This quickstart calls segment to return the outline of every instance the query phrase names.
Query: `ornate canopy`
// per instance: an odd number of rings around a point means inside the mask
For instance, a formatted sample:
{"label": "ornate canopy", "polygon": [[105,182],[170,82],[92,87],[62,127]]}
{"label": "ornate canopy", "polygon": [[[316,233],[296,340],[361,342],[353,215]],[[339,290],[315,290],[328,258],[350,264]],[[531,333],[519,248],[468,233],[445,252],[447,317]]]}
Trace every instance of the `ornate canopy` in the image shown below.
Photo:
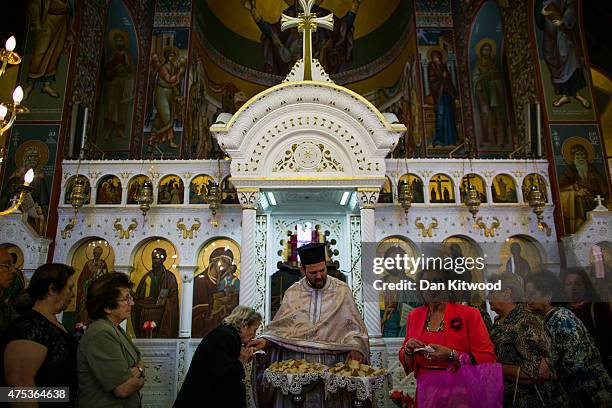
{"label": "ornate canopy", "polygon": [[[223,150],[230,155],[232,180],[237,188],[300,188],[311,187],[328,188],[341,186],[367,188],[380,187],[385,179],[385,158],[406,129],[404,125],[398,124],[395,115],[381,113],[368,100],[346,88],[337,85],[329,81],[291,81],[291,73],[287,81],[268,89],[252,98],[233,115],[221,114],[211,129]],[[323,78],[321,71],[312,73],[314,78]],[[315,71],[321,70],[315,61]]]}

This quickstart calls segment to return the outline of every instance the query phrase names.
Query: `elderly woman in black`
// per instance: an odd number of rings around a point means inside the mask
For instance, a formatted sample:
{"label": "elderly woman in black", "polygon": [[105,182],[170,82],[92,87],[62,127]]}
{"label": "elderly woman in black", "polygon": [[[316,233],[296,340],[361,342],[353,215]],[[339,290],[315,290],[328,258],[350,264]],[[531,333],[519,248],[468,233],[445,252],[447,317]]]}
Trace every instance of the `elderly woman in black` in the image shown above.
{"label": "elderly woman in black", "polygon": [[238,306],[224,319],[222,324],[208,334],[200,343],[195,353],[185,380],[174,404],[174,408],[187,408],[201,406],[204,398],[207,406],[213,407],[240,408],[246,407],[246,392],[243,380],[245,376],[243,365],[251,359],[254,349],[247,344],[253,339],[263,317],[248,306]]}
{"label": "elderly woman in black", "polygon": [[[4,353],[4,372],[7,385],[11,387],[69,387],[69,402],[64,406],[74,406],[77,394],[76,357],[77,345],[76,340],[57,319],[56,315],[65,311],[74,295],[73,290],[74,284],[73,279],[74,269],[64,264],[45,264],[36,269],[29,284],[27,291],[33,303],[32,308],[13,323],[8,329],[5,340],[6,346]],[[46,405],[39,402],[39,406]]]}

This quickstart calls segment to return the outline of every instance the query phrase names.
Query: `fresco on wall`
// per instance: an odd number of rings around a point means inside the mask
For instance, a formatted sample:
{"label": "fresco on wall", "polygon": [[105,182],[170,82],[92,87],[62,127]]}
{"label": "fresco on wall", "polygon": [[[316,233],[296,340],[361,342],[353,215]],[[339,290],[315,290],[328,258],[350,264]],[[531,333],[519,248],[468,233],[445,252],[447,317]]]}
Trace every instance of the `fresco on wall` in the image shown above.
{"label": "fresco on wall", "polygon": [[203,337],[219,325],[226,316],[238,305],[240,285],[240,250],[238,246],[233,240],[222,238],[208,242],[201,251],[198,257],[198,271],[194,278],[192,325],[192,337]]}
{"label": "fresco on wall", "polygon": [[522,186],[523,201],[528,203],[529,199],[529,194],[533,186],[537,186],[542,193],[544,199],[548,201],[548,192],[545,180],[541,175],[533,174],[529,174],[523,179]]}
{"label": "fresco on wall", "polygon": [[207,198],[210,188],[214,185],[214,180],[211,176],[204,174],[195,177],[191,180],[189,190],[189,204],[207,204]]}
{"label": "fresco on wall", "polygon": [[471,78],[475,126],[479,150],[485,152],[507,152],[512,151],[513,143],[511,125],[511,104],[508,97],[503,42],[503,33],[499,8],[494,0],[487,0],[480,10],[473,24],[469,44],[469,63]]}
{"label": "fresco on wall", "polygon": [[24,175],[30,168],[34,169],[34,179],[30,186],[32,190],[22,207],[27,216],[28,222],[39,235],[45,235],[55,168],[55,162],[57,151],[57,144],[60,127],[59,125],[45,125],[21,124],[17,123],[12,127],[3,182],[0,197],[0,209],[5,209],[10,206],[12,198],[18,193],[18,186],[23,184]]}
{"label": "fresco on wall", "polygon": [[161,150],[165,157],[179,157],[183,137],[185,104],[186,80],[185,75],[188,55],[189,29],[168,29],[155,28],[153,32],[150,68],[149,87],[147,109],[144,132],[143,156],[159,155]]}
{"label": "fresco on wall", "polygon": [[[209,0],[194,3],[194,31],[202,42],[207,53],[207,66],[210,78],[219,83],[232,82],[250,96],[262,90],[261,86],[268,87],[279,83],[290,70],[294,62],[302,56],[302,38],[296,29],[280,31],[281,13],[296,16],[300,11],[295,0],[247,0],[238,2],[229,7],[225,0]],[[392,73],[391,81],[383,85],[390,86],[396,79],[399,73],[397,68],[404,64],[400,56],[404,49],[409,28],[408,23],[413,15],[413,0],[382,0],[376,1],[342,0],[316,1],[312,9],[319,17],[330,14],[334,15],[334,30],[319,29],[313,33],[313,57],[319,60],[327,72],[332,75],[336,83],[344,85],[366,80],[379,73]],[[379,79],[368,84],[369,90],[360,89],[361,95],[382,86]],[[228,75],[220,74],[220,69]]]}
{"label": "fresco on wall", "polygon": [[[179,262],[178,254],[173,244],[168,240],[161,238],[154,238],[149,240],[138,249],[134,257],[134,269],[130,276],[134,286],[134,303],[127,332],[139,338],[178,338],[179,322],[180,318],[179,309],[182,285],[182,281],[177,269]],[[158,327],[148,332],[143,326],[146,321],[154,321]]]}
{"label": "fresco on wall", "polygon": [[[71,204],[71,196],[77,176],[72,176],[66,184],[65,192],[64,197],[64,204]],[[86,195],[83,201],[84,205],[90,204],[91,194],[91,188],[89,180],[85,176],[80,175],[78,179],[84,182],[84,191]]]}
{"label": "fresco on wall", "polygon": [[400,177],[397,188],[399,192],[399,182],[406,180],[411,187],[412,193],[413,194],[412,199],[412,203],[424,203],[424,185],[422,179],[416,175],[412,174],[405,174]]}
{"label": "fresco on wall", "polygon": [[381,203],[392,203],[393,201],[393,194],[391,182],[389,178],[390,177],[385,177],[385,182],[384,182],[382,187],[379,192],[378,201],[376,202]]}
{"label": "fresco on wall", "polygon": [[471,185],[478,191],[481,204],[482,203],[487,203],[486,189],[486,185],[483,179],[479,175],[475,174],[469,174],[462,177],[460,189],[460,200],[464,204],[467,196],[468,186]]}
{"label": "fresco on wall", "polygon": [[115,157],[114,152],[128,152],[130,147],[133,113],[135,103],[136,85],[136,78],[138,70],[138,39],[130,13],[123,0],[112,0],[109,5],[106,20],[106,30],[104,36],[103,58],[100,77],[100,98],[98,103],[97,122],[95,140],[97,147],[106,152],[108,157]]}
{"label": "fresco on wall", "polygon": [[436,174],[430,180],[429,185],[430,203],[455,203],[455,194],[453,182],[447,175],[443,174]]}
{"label": "fresco on wall", "polygon": [[234,185],[231,180],[231,176],[226,176],[223,180],[221,184],[222,198],[221,204],[239,204],[239,200],[237,195],[237,191]]}
{"label": "fresco on wall", "polygon": [[396,147],[391,153],[391,157],[396,158],[406,158],[419,157],[423,155],[422,148],[423,129],[422,126],[422,114],[421,109],[422,103],[419,85],[419,76],[418,55],[417,51],[415,33],[411,30],[408,36],[407,43],[407,58],[401,76],[393,87],[381,89],[384,96],[388,98],[386,103],[380,109],[397,115],[398,120],[406,126],[407,130],[400,138]]}
{"label": "fresco on wall", "polygon": [[499,255],[501,263],[499,272],[516,273],[524,279],[533,272],[536,272],[542,268],[542,256],[535,242],[527,237],[521,236],[514,236],[505,240],[500,249]]}
{"label": "fresco on wall", "polygon": [[425,136],[428,155],[445,154],[464,141],[461,127],[461,115],[456,73],[456,57],[454,51],[454,42],[453,31],[449,29],[418,29],[417,32],[423,90],[423,105]]}
{"label": "fresco on wall", "polygon": [[138,204],[138,196],[145,182],[146,181],[150,181],[149,177],[142,175],[137,175],[132,178],[128,183],[128,189],[127,204]]}
{"label": "fresco on wall", "polygon": [[[410,291],[384,291],[380,296],[381,333],[385,337],[404,337],[406,333],[406,323],[408,314],[416,307],[419,306],[420,301],[415,293]],[[416,256],[419,252],[417,247],[410,241],[401,237],[394,236],[386,238],[379,242],[376,252],[376,256],[380,257],[391,258],[398,256],[402,257],[405,255],[412,257]],[[397,268],[388,268],[383,272],[382,279],[384,283],[398,283],[404,281],[414,281],[415,275],[418,271],[413,271]]]}
{"label": "fresco on wall", "polygon": [[175,175],[169,175],[162,178],[159,183],[158,190],[158,197],[157,204],[183,204],[184,198],[184,186],[183,182],[181,178]]}
{"label": "fresco on wall", "polygon": [[19,300],[24,293],[26,288],[28,285],[28,281],[23,271],[24,259],[24,254],[20,247],[16,245],[8,243],[0,244],[0,248],[5,249],[10,255],[15,271],[11,285],[3,290],[2,295],[8,304],[14,304],[15,300]]}
{"label": "fresco on wall", "polygon": [[492,185],[492,201],[495,203],[514,203],[518,202],[516,184],[514,180],[510,175],[506,174],[499,174],[494,177]]}
{"label": "fresco on wall", "polygon": [[565,234],[571,234],[578,231],[587,218],[587,212],[593,209],[597,206],[596,198],[598,195],[605,199],[604,204],[609,204],[609,192],[600,136],[596,125],[550,125],[560,198],[561,209],[563,214]]}
{"label": "fresco on wall", "polygon": [[[76,295],[71,301],[64,315],[63,320],[64,324],[73,320],[76,323],[88,324],[90,318],[86,309],[86,302],[88,290],[93,282],[100,277],[114,270],[114,261],[115,257],[113,249],[106,240],[96,238],[85,241],[76,249],[70,263],[77,273],[74,278]],[[67,327],[72,328],[75,324],[67,324]]]}
{"label": "fresco on wall", "polygon": [[24,103],[30,110],[29,114],[20,116],[20,120],[60,120],[63,110],[69,65],[69,59],[76,37],[74,26],[75,7],[73,0],[25,0],[25,7],[28,17],[28,28],[23,57],[20,82],[24,91]]}
{"label": "fresco on wall", "polygon": [[96,204],[120,204],[122,199],[122,186],[121,182],[118,177],[111,175],[107,176],[103,176],[98,183],[96,199]]}
{"label": "fresco on wall", "polygon": [[580,1],[554,0],[534,0],[535,33],[540,63],[540,69],[547,111],[549,120],[594,120],[593,101],[589,83],[589,78],[585,63],[585,50],[583,46],[579,11],[581,7]]}

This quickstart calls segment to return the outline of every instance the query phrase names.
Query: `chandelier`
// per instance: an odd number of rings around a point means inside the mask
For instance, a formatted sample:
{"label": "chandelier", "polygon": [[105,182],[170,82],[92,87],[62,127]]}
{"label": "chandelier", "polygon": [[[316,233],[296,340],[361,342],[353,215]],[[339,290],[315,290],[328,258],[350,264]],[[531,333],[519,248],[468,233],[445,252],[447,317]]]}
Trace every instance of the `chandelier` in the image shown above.
{"label": "chandelier", "polygon": [[5,210],[0,212],[0,216],[2,216],[10,214],[17,210],[22,204],[26,196],[32,189],[30,186],[34,178],[34,169],[29,169],[26,173],[24,177],[24,183],[16,188],[19,192],[19,196],[15,198],[12,206]]}
{"label": "chandelier", "polygon": [[[30,110],[21,104],[24,95],[21,86],[17,86],[12,94],[13,102],[0,102],[0,138],[12,126],[15,121],[18,114],[26,113]],[[4,48],[0,48],[0,59],[1,63],[0,70],[0,77],[4,74],[8,65],[17,65],[21,62],[21,58],[14,50],[16,46],[16,40],[14,36],[11,36],[6,42]],[[3,163],[6,150],[4,146],[0,146],[0,165],[4,164]],[[1,144],[5,144],[3,140]]]}

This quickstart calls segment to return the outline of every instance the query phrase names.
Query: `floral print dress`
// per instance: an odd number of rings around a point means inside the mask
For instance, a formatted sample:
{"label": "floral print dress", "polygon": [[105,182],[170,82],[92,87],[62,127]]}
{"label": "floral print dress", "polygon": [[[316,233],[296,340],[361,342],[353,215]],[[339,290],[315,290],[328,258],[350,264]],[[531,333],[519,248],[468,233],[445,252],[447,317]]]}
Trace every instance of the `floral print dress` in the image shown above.
{"label": "floral print dress", "polygon": [[552,338],[553,359],[558,377],[566,392],[570,394],[576,407],[612,407],[612,381],[604,367],[598,350],[586,327],[576,315],[566,308],[558,307],[550,311],[546,317],[545,322],[546,327]]}

